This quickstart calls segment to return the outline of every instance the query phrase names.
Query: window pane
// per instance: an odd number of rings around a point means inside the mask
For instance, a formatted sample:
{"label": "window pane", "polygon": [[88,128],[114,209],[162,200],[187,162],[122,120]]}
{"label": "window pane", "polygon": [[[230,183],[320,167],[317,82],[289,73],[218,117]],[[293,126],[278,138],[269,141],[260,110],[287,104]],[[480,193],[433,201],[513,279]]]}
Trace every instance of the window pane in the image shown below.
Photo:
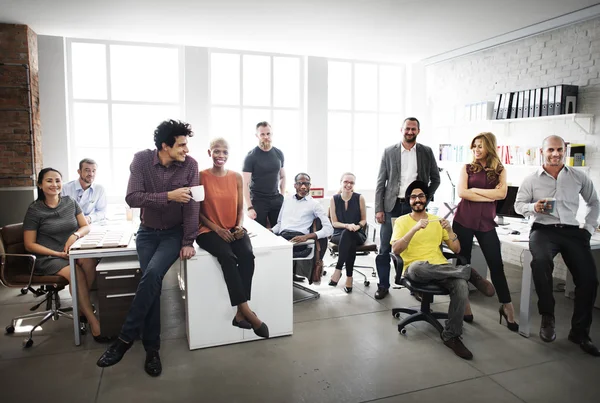
{"label": "window pane", "polygon": [[[130,174],[130,165],[136,152],[140,151],[141,147],[139,148],[115,148],[113,151],[113,165],[115,174],[111,186],[111,196],[117,196],[124,199],[125,196]],[[99,167],[98,171],[100,171]]]}
{"label": "window pane", "polygon": [[[229,142],[229,158],[227,163],[227,167],[235,171],[241,172],[241,162],[247,152],[239,146],[241,137],[240,130],[240,110],[236,108],[213,107],[211,111],[211,117],[210,140],[217,137],[223,137]],[[198,153],[194,150],[194,157],[197,154],[200,167],[208,167],[212,166],[212,162],[207,156],[205,151]],[[206,144],[204,149],[208,149],[208,144]]]}
{"label": "window pane", "polygon": [[379,96],[379,111],[402,113],[403,111],[403,98],[402,85],[403,73],[402,68],[393,66],[380,66],[379,74],[380,73],[379,87],[380,91]]}
{"label": "window pane", "polygon": [[271,71],[270,56],[243,55],[243,101],[244,105],[255,106],[271,106]]}
{"label": "window pane", "polygon": [[329,109],[351,110],[351,63],[347,62],[330,62],[328,64],[328,103]]}
{"label": "window pane", "polygon": [[352,171],[352,163],[351,159],[352,145],[352,115],[349,113],[330,112],[328,120],[327,153],[328,185],[328,190],[338,190],[340,178],[343,172]]}
{"label": "window pane", "polygon": [[142,46],[110,45],[111,69],[111,88],[113,100],[156,102],[179,102],[179,50],[175,48],[165,48]]}
{"label": "window pane", "polygon": [[379,145],[377,155],[380,157],[386,147],[399,143],[402,139],[401,127],[403,118],[397,115],[385,114],[381,114],[379,117],[379,139],[378,143]]}
{"label": "window pane", "polygon": [[375,189],[378,170],[379,166],[373,156],[376,156],[377,146],[376,137],[372,135],[377,132],[377,115],[374,113],[356,113],[354,119],[354,133],[353,172],[356,176],[356,180],[358,185],[357,190],[362,189]]}
{"label": "window pane", "polygon": [[354,85],[355,83],[354,91],[355,109],[373,111],[377,110],[377,65],[367,64],[355,64],[354,79]]}
{"label": "window pane", "polygon": [[113,171],[111,163],[109,148],[97,148],[81,147],[75,149],[73,153],[72,166],[73,167],[67,176],[72,180],[78,179],[77,171],[79,162],[80,161],[85,158],[91,158],[97,162],[97,171],[95,179],[96,182],[103,185],[106,189],[108,194],[110,195],[113,188],[112,185]]}
{"label": "window pane", "polygon": [[102,44],[80,43],[71,43],[71,61],[73,98],[80,99],[107,100],[106,54],[106,47]]}
{"label": "window pane", "polygon": [[156,128],[162,121],[172,119],[176,120],[180,119],[180,110],[179,106],[158,105],[121,105],[117,104],[112,106],[113,138],[114,146],[132,148],[138,150],[149,148],[154,149],[153,133]]}
{"label": "window pane", "polygon": [[86,147],[109,147],[108,105],[104,104],[96,104],[75,102],[73,105],[73,120],[74,126],[72,132],[75,148]]}
{"label": "window pane", "polygon": [[303,132],[300,115],[300,111],[285,111],[277,110],[273,112],[273,144],[283,152],[285,160],[284,165],[287,177],[287,191],[293,191],[293,178],[297,173],[306,171],[306,162]]}
{"label": "window pane", "polygon": [[299,107],[300,103],[300,58],[282,57],[274,57],[273,64],[274,62],[274,106],[279,107]]}
{"label": "window pane", "polygon": [[235,54],[217,53],[211,54],[211,69],[210,73],[211,79],[211,100],[213,104],[236,105],[240,105],[240,55]]}

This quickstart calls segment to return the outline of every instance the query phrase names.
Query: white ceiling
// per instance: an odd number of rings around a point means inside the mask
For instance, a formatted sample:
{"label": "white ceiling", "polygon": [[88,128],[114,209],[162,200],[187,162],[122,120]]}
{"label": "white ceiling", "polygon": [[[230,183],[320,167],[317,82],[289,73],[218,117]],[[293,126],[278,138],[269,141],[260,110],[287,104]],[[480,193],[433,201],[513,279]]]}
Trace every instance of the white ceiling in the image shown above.
{"label": "white ceiling", "polygon": [[410,62],[434,56],[595,5],[597,1],[581,0],[254,0],[0,0],[0,22],[27,24],[38,34],[82,38],[178,44],[319,56],[360,60],[371,60],[397,62]]}

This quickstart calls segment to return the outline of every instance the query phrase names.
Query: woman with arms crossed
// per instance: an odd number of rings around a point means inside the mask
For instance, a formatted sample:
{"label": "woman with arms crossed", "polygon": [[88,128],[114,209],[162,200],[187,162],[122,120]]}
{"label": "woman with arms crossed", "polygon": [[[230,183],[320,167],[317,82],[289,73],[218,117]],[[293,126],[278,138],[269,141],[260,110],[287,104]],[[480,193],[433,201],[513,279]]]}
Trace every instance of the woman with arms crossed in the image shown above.
{"label": "woman with arms crossed", "polygon": [[[68,255],[70,247],[81,237],[85,236],[89,231],[89,226],[78,203],[68,196],[61,197],[62,179],[60,172],[52,168],[43,168],[38,175],[38,198],[29,207],[26,213],[23,224],[24,234],[24,245],[26,250],[36,255],[34,272],[39,275],[59,275],[71,282],[70,265]],[[76,259],[79,308],[89,323],[93,337],[98,342],[109,342],[108,338],[100,336],[100,324],[93,311],[89,296],[89,291],[95,279],[97,259]]]}
{"label": "woman with arms crossed", "polygon": [[[497,154],[496,138],[491,132],[485,132],[477,135],[471,142],[471,149],[473,153],[473,161],[461,171],[458,189],[458,196],[462,199],[459,203],[453,222],[453,231],[457,234],[461,247],[461,254],[470,264],[473,239],[474,235],[477,239],[491,274],[491,280],[495,288],[501,305],[499,309],[500,324],[503,316],[510,331],[518,331],[518,325],[514,319],[514,309],[504,271],[502,259],[500,242],[495,229],[496,201],[506,198],[507,188],[506,172]],[[465,313],[465,321],[473,321],[473,315],[468,304]]]}
{"label": "woman with arms crossed", "polygon": [[204,186],[205,192],[205,199],[201,202],[200,215],[200,225],[199,234],[196,240],[199,246],[217,258],[221,266],[232,306],[237,306],[237,311],[231,325],[245,329],[253,329],[255,334],[261,337],[269,338],[269,331],[267,325],[258,318],[248,305],[251,295],[251,288],[254,271],[254,257],[250,238],[242,227],[243,213],[243,183],[241,174],[225,169],[225,164],[228,158],[228,142],[222,138],[218,138],[211,141],[208,153],[213,162],[213,167],[200,172],[200,184]]}

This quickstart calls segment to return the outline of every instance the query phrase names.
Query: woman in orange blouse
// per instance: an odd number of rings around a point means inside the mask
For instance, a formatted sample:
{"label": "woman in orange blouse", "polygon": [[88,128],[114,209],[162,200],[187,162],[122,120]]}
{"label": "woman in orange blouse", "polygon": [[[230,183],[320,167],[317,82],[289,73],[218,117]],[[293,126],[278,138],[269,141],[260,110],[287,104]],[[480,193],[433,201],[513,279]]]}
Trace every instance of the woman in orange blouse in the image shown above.
{"label": "woman in orange blouse", "polygon": [[211,141],[208,153],[213,162],[213,167],[200,172],[200,184],[204,186],[205,198],[201,203],[199,235],[196,240],[199,246],[207,251],[217,258],[222,268],[232,307],[237,305],[237,311],[231,325],[246,329],[253,329],[258,336],[268,338],[269,332],[267,325],[258,318],[248,305],[251,295],[251,287],[254,270],[254,258],[251,242],[246,232],[242,227],[243,213],[243,191],[241,174],[224,168],[228,157],[228,142],[222,138],[218,138]]}

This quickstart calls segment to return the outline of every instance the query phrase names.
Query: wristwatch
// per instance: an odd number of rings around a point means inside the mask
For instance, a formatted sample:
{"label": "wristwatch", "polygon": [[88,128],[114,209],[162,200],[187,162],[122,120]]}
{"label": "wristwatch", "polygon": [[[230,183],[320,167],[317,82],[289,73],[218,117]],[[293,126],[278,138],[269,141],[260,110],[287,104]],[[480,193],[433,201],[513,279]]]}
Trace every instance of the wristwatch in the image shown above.
{"label": "wristwatch", "polygon": [[76,236],[77,240],[82,236],[77,232],[74,232],[72,235]]}

